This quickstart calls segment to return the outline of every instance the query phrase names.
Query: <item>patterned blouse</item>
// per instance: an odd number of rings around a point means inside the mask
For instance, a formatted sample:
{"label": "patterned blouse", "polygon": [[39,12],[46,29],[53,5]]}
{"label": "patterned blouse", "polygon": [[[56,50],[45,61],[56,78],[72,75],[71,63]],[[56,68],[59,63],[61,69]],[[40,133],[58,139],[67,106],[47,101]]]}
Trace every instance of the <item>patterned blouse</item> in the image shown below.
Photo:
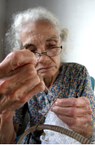
{"label": "patterned blouse", "polygon": [[[93,122],[95,123],[95,102],[95,98],[91,87],[91,83],[89,75],[85,67],[79,64],[75,63],[63,63],[60,69],[60,71],[58,75],[49,92],[45,93],[46,92],[42,92],[33,97],[32,98],[31,100],[22,107],[16,111],[16,115],[14,119],[14,122],[19,124],[19,130],[17,136],[17,137],[21,135],[24,129],[23,126],[25,126],[25,122],[24,121],[26,112],[28,112],[28,117],[29,119],[27,123],[26,128],[28,128],[40,122],[40,123],[44,123],[44,119],[40,121],[41,117],[45,114],[56,97],[61,98],[74,98],[83,96],[88,98],[90,100],[92,111],[93,109]],[[30,134],[26,137],[24,139],[22,143],[32,143],[30,144],[37,143],[41,143],[40,138],[41,133],[42,135],[42,131],[36,131],[32,134]]]}

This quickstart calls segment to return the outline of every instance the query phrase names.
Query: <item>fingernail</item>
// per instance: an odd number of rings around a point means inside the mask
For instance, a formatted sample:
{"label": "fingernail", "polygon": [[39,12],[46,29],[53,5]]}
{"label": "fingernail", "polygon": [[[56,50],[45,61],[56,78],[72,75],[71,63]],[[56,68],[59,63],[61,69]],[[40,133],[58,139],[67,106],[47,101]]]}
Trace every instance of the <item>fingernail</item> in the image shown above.
{"label": "fingernail", "polygon": [[53,111],[57,108],[55,106],[52,106],[51,110]]}

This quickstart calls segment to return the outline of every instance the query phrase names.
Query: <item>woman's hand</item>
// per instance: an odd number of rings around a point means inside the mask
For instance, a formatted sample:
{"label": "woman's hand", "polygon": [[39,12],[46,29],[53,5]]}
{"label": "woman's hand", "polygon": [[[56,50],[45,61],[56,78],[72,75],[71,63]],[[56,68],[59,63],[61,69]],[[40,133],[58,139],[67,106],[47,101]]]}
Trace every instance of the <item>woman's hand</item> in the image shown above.
{"label": "woman's hand", "polygon": [[30,99],[36,94],[44,90],[45,88],[44,82],[40,80],[40,79],[35,68],[36,63],[36,59],[33,53],[28,50],[23,50],[25,49],[18,51],[10,53],[0,64],[0,113],[2,113],[2,111],[8,111],[15,110],[20,107]]}
{"label": "woman's hand", "polygon": [[53,106],[51,110],[56,113],[57,116],[65,123],[73,130],[77,132],[86,137],[90,137],[92,134],[92,111],[90,107],[90,103],[88,99],[84,97],[79,97],[81,98],[75,98],[61,99],[57,99],[57,100]]}

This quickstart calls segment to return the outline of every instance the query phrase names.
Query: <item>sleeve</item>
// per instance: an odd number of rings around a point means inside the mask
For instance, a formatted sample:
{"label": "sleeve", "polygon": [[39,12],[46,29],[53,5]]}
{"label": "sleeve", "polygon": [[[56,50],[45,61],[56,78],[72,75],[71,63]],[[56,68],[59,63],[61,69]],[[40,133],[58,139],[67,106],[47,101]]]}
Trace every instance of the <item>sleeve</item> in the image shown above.
{"label": "sleeve", "polygon": [[17,124],[18,124],[18,129],[17,136],[21,135],[25,129],[26,125],[25,122],[25,118],[26,114],[28,111],[28,105],[26,102],[26,104],[17,110],[16,109],[15,115],[13,119],[14,125]]}
{"label": "sleeve", "polygon": [[93,118],[95,121],[95,112],[94,114],[95,110],[95,100],[94,91],[92,90],[91,83],[91,79],[87,70],[84,66],[83,67],[80,72],[80,76],[78,80],[77,91],[78,89],[77,93],[78,97],[82,97],[80,96],[85,97],[87,97],[90,101],[91,107],[93,111]]}
{"label": "sleeve", "polygon": [[87,70],[83,65],[82,71],[80,73],[80,77],[78,87],[79,93],[78,91],[78,96],[86,97],[90,100],[90,104],[92,109],[93,114],[92,112],[93,124],[93,130],[92,143],[94,142],[95,144],[95,100],[94,91],[92,89],[91,83],[91,79]]}

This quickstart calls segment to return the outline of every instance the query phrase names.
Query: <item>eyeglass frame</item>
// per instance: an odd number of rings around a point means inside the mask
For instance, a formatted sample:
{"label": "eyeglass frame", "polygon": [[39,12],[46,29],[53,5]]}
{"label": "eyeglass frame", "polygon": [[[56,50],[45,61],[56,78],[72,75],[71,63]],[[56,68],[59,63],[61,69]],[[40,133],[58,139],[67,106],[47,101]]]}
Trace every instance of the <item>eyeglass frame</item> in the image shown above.
{"label": "eyeglass frame", "polygon": [[[58,54],[55,54],[55,55],[48,55],[47,53],[48,53],[48,51],[41,52],[41,53],[36,51],[35,52],[33,52],[36,57],[41,57],[42,55],[45,55],[50,57],[53,57],[59,55],[61,52],[62,51],[62,46],[56,46],[57,47],[51,48],[49,51],[53,49],[57,49],[57,48],[60,48],[60,52]],[[24,46],[25,49],[29,49]],[[31,52],[33,51],[30,50]],[[36,54],[38,54],[36,55]],[[37,56],[38,55],[38,56]]]}

